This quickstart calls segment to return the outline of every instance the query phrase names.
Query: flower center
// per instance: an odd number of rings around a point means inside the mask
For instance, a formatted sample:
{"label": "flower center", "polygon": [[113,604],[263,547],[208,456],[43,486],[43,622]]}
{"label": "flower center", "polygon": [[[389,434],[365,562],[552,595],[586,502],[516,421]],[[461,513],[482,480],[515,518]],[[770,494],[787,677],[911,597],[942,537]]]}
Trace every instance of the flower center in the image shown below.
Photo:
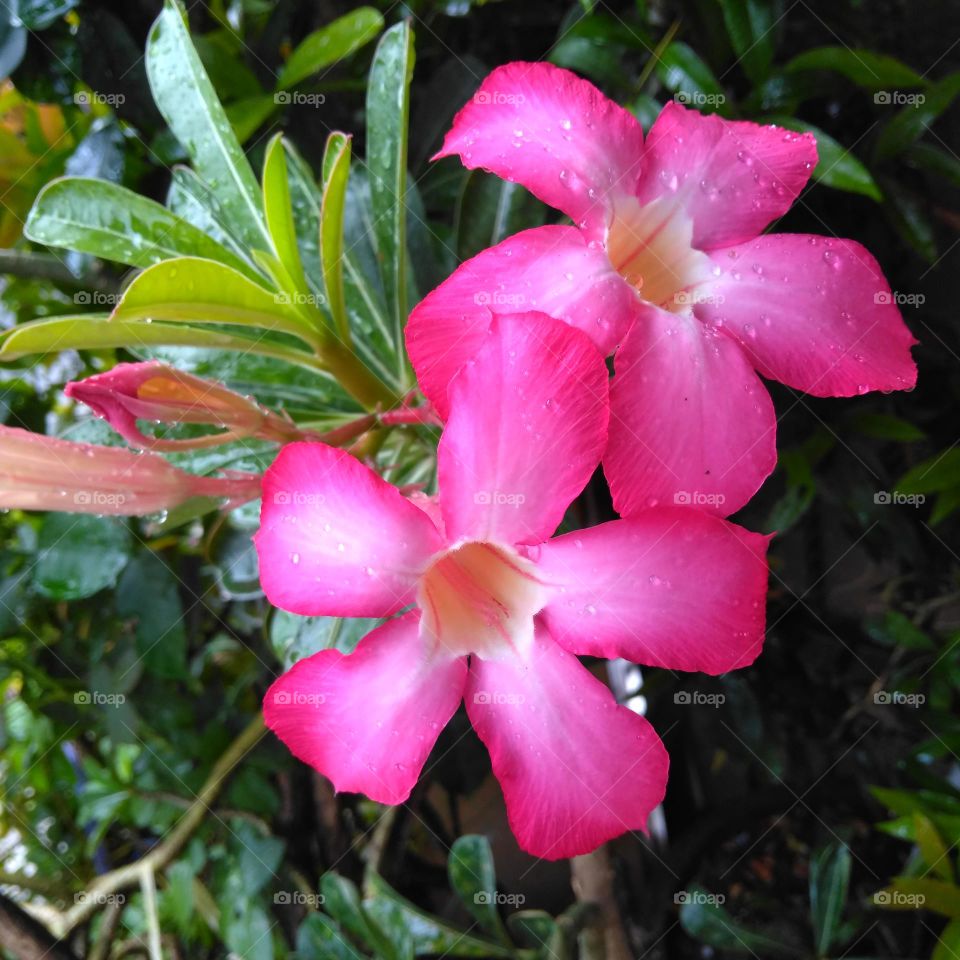
{"label": "flower center", "polygon": [[485,542],[468,542],[442,553],[432,562],[421,579],[417,600],[423,614],[422,629],[438,643],[457,655],[474,654],[484,659],[495,659],[509,652],[524,654],[533,641],[533,617],[544,605],[546,597],[544,586],[536,576],[534,565],[509,548]]}
{"label": "flower center", "polygon": [[614,269],[636,289],[643,300],[674,313],[687,312],[697,301],[692,289],[710,277],[711,262],[706,254],[692,247],[693,223],[681,212],[673,197],[664,197],[642,206],[635,197],[622,197],[615,203],[614,214],[607,233],[606,250]]}

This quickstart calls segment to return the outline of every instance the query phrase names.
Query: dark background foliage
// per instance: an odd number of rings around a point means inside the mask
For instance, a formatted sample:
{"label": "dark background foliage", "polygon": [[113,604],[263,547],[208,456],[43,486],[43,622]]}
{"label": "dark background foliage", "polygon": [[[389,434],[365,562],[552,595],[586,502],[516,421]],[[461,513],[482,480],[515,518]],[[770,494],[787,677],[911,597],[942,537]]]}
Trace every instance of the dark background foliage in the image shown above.
{"label": "dark background foliage", "polygon": [[[960,890],[954,885],[960,827],[960,554],[958,244],[960,7],[947,2],[596,2],[424,0],[380,6],[388,23],[410,16],[417,37],[409,159],[430,227],[420,270],[435,280],[501,236],[554,216],[520,190],[430,157],[454,113],[493,65],[546,58],[587,76],[649,126],[660,104],[677,95],[730,117],[811,124],[824,134],[818,175],[777,229],[857,238],[879,258],[918,341],[919,386],[912,392],[820,401],[772,384],[779,420],[780,466],[738,521],[774,533],[767,645],[756,666],[718,680],[646,670],[642,694],[673,758],[668,798],[649,840],[628,835],[610,846],[617,902],[635,956],[957,957]],[[167,529],[10,513],[0,518],[0,764],[4,782],[0,820],[7,898],[66,911],[97,876],[147,855],[184,814],[220,758],[257,713],[267,683],[299,653],[357,637],[270,610],[260,595],[248,537],[256,513]],[[170,957],[338,957],[432,951],[410,937],[412,913],[365,881],[375,932],[351,898],[369,870],[422,909],[495,944],[503,928],[466,886],[452,889],[446,863],[457,836],[485,833],[491,840],[505,916],[517,908],[547,911],[512,921],[510,954],[527,941],[545,956],[564,956],[589,917],[574,904],[567,864],[536,863],[515,848],[484,752],[460,715],[440,740],[426,776],[408,803],[390,814],[355,796],[339,796],[269,737],[248,753],[173,863],[157,876],[160,919]],[[116,180],[162,202],[180,150],[153,104],[141,55],[158,2],[21,1],[18,21],[0,4],[0,66],[24,99],[57,107],[61,124],[44,140],[35,107],[0,97],[1,119],[28,144],[26,157],[0,156],[3,245],[0,319],[5,324],[82,309],[96,290],[109,295],[123,280],[118,269],[76,254],[56,260],[18,234],[38,188],[63,171]],[[349,131],[362,157],[365,81],[372,45],[307,79],[296,89],[324,96],[323,104],[291,103],[260,118],[258,106],[291,50],[312,31],[354,7],[347,2],[238,1],[193,4],[189,21],[205,64],[258,169],[269,134],[282,128],[317,171],[329,130]],[[59,390],[67,380],[113,357],[70,353],[0,373],[0,415],[11,424],[90,437]],[[134,888],[123,902],[104,903],[72,943],[113,943],[111,956],[137,955],[146,930],[144,896]],[[267,403],[311,407],[310,381],[272,383],[246,369],[240,377]],[[595,522],[610,509],[599,479],[576,508],[576,522]],[[484,955],[484,947],[451,935],[433,953]],[[461,841],[456,850],[480,870],[483,844]],[[82,90],[95,91],[106,105],[77,104]],[[267,449],[242,456],[269,462]],[[90,690],[114,699],[91,704]]]}

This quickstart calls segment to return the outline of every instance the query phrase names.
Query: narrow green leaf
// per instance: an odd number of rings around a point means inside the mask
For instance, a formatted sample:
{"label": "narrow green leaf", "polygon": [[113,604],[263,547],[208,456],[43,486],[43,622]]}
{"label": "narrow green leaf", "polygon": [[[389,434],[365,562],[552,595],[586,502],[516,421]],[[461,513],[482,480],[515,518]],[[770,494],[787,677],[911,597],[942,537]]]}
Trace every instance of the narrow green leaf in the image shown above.
{"label": "narrow green leaf", "polygon": [[954,447],[940,453],[918,464],[907,472],[896,484],[896,491],[907,494],[922,494],[940,492],[960,485],[960,448]]}
{"label": "narrow green leaf", "polygon": [[305,298],[304,303],[310,303],[310,294],[299,252],[297,237],[293,215],[285,154],[281,134],[276,134],[269,143],[265,157],[263,175],[264,212],[276,255],[290,277],[293,287],[291,292],[300,294]]}
{"label": "narrow green leaf", "polygon": [[917,101],[902,108],[886,125],[881,132],[875,147],[876,156],[880,159],[887,159],[912,145],[926,130],[950,105],[960,93],[960,71],[949,75],[920,94],[916,94]]}
{"label": "narrow green leaf", "polygon": [[456,253],[460,260],[466,260],[487,248],[524,229],[542,225],[546,217],[546,207],[528,191],[518,184],[476,170],[469,173],[464,180],[464,187],[458,201],[455,218]]}
{"label": "narrow green leaf", "polygon": [[448,873],[451,885],[469,911],[484,928],[506,944],[510,941],[499,915],[498,907],[499,893],[496,887],[496,876],[492,853],[489,842],[485,837],[478,835],[466,835],[460,837],[453,843],[448,860]]}
{"label": "narrow green leaf", "polygon": [[185,15],[177,0],[164,0],[164,6],[148,36],[146,55],[147,74],[157,106],[173,133],[190,155],[196,172],[211,188],[220,201],[231,226],[248,245],[261,247],[270,242],[261,217],[260,191],[253,173],[192,43]]}
{"label": "narrow green leaf", "polygon": [[825,70],[840,73],[862,88],[873,91],[879,91],[885,88],[897,89],[923,86],[926,82],[923,77],[895,58],[864,49],[853,49],[841,46],[824,46],[805,51],[790,61],[784,68],[787,72],[814,70]]}
{"label": "narrow green leaf", "polygon": [[323,183],[320,228],[320,247],[323,278],[328,303],[334,326],[344,343],[351,344],[351,333],[346,308],[343,274],[343,245],[344,211],[350,167],[351,138],[347,135],[334,131],[328,138],[323,163]]}
{"label": "narrow green leaf", "polygon": [[145,320],[190,323],[224,323],[292,334],[312,346],[316,346],[316,339],[303,317],[288,295],[271,291],[250,281],[236,270],[215,262],[196,258],[180,258],[155,265],[143,271],[127,288],[111,317],[116,320]]}
{"label": "narrow green leaf", "polygon": [[905,157],[909,163],[926,172],[941,177],[955,186],[960,187],[960,160],[954,155],[931,144],[921,142],[913,145],[906,150]]}
{"label": "narrow green leaf", "polygon": [[947,846],[931,820],[921,813],[917,812],[914,816],[914,835],[924,861],[929,870],[935,876],[950,883],[955,881],[954,871]]}
{"label": "narrow green leaf", "polygon": [[317,371],[318,363],[311,355],[261,338],[256,339],[178,324],[149,323],[142,320],[126,321],[106,318],[92,314],[40,320],[15,327],[6,333],[0,343],[0,360],[10,361],[33,355],[76,349],[98,350],[116,348],[136,349],[157,346],[180,346],[214,348],[256,354],[290,362]]}
{"label": "narrow green leaf", "polygon": [[928,204],[926,200],[904,187],[899,180],[891,177],[883,177],[881,183],[887,202],[884,210],[906,243],[913,247],[919,255],[932,264],[937,259],[937,248],[935,232],[930,219]]}
{"label": "narrow green leaf", "polygon": [[244,262],[216,241],[154,201],[108,181],[70,177],[51,181],[37,197],[24,230],[29,239],[55,247],[72,249],[108,260],[140,267],[148,267],[163,260],[183,256],[195,256],[219,261],[240,270],[248,269]]}
{"label": "narrow green leaf", "polygon": [[758,957],[794,955],[798,952],[784,944],[747,928],[735,921],[717,898],[698,888],[692,888],[680,895],[681,907],[679,917],[681,926],[688,935],[705,944],[729,953]]}
{"label": "narrow green leaf", "polygon": [[781,4],[754,0],[722,0],[723,16],[729,38],[739,61],[748,77],[755,83],[763,82],[769,74],[774,51],[774,28],[780,15]]}
{"label": "narrow green leaf", "polygon": [[664,86],[674,94],[677,101],[706,113],[726,113],[726,97],[722,87],[710,68],[691,47],[681,42],[675,42],[668,45],[661,53],[656,66],[657,74]]}
{"label": "narrow green leaf", "polygon": [[269,94],[237,100],[225,107],[225,113],[239,143],[244,144],[281,106],[275,94]]}
{"label": "narrow green leaf", "polygon": [[960,954],[960,920],[954,920],[949,923],[940,933],[930,960],[955,960]]}
{"label": "narrow green leaf", "polygon": [[879,203],[883,198],[882,193],[868,170],[856,156],[819,128],[789,116],[775,115],[764,118],[770,122],[794,131],[813,133],[817,142],[818,162],[812,173],[814,179],[830,187],[867,196]]}
{"label": "narrow green leaf", "polygon": [[861,413],[853,416],[852,423],[854,428],[864,435],[883,440],[891,440],[907,442],[925,439],[926,435],[920,428],[906,420],[891,415]]}
{"label": "narrow green leaf", "polygon": [[813,927],[816,956],[825,957],[829,955],[832,947],[838,940],[848,894],[851,865],[850,851],[845,844],[832,844],[818,850],[810,860],[809,889],[811,918]]}
{"label": "narrow green leaf", "polygon": [[402,377],[406,365],[402,337],[407,311],[406,220],[407,153],[410,86],[414,63],[413,33],[408,21],[402,21],[386,32],[378,45],[370,72],[367,93],[367,157],[377,254],[387,300],[391,314],[393,343]]}
{"label": "narrow green leaf", "polygon": [[375,38],[385,26],[381,13],[368,5],[353,10],[307,36],[293,51],[280,72],[277,89],[286,90],[313,74],[350,55]]}

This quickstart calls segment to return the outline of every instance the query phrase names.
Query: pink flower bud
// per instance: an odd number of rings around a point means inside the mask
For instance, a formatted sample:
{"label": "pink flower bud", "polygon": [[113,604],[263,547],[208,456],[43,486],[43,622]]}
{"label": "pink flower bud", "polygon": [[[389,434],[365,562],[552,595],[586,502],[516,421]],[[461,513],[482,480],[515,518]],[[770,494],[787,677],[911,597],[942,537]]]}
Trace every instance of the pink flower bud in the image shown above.
{"label": "pink flower bud", "polygon": [[0,426],[0,509],[53,510],[68,512],[121,515],[144,515],[173,508],[195,497],[212,497],[225,500],[225,505],[233,507],[260,496],[261,477],[253,474],[233,473],[222,478],[197,476],[180,470],[155,453],[137,453],[124,449],[78,443],[34,433],[18,428]]}

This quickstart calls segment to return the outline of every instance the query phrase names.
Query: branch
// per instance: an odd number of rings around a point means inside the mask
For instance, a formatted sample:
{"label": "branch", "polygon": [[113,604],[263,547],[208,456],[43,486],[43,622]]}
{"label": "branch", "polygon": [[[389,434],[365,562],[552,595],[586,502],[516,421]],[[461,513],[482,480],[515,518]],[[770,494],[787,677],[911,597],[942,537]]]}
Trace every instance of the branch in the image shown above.
{"label": "branch", "polygon": [[27,914],[16,903],[0,895],[0,946],[20,960],[78,960],[68,945],[55,939],[37,920]]}
{"label": "branch", "polygon": [[97,270],[91,271],[80,277],[75,276],[62,261],[54,255],[4,248],[0,248],[0,275],[13,275],[29,279],[46,280],[77,289],[91,289],[104,292],[115,292],[118,288],[117,283],[111,278]]}
{"label": "branch", "polygon": [[146,871],[153,873],[160,872],[175,858],[194,831],[200,826],[226,781],[237,766],[256,745],[265,732],[262,716],[258,714],[217,761],[196,798],[167,837],[142,858],[100,876],[82,894],[78,894],[76,904],[63,913],[56,922],[54,932],[62,938],[96,911],[99,906],[110,902],[109,898],[118,892],[139,885]]}
{"label": "branch", "polygon": [[589,960],[630,960],[632,955],[626,936],[614,890],[614,875],[607,846],[603,845],[589,854],[571,858],[571,885],[578,902],[596,904],[600,911],[597,927],[583,931],[582,938],[583,956]]}

